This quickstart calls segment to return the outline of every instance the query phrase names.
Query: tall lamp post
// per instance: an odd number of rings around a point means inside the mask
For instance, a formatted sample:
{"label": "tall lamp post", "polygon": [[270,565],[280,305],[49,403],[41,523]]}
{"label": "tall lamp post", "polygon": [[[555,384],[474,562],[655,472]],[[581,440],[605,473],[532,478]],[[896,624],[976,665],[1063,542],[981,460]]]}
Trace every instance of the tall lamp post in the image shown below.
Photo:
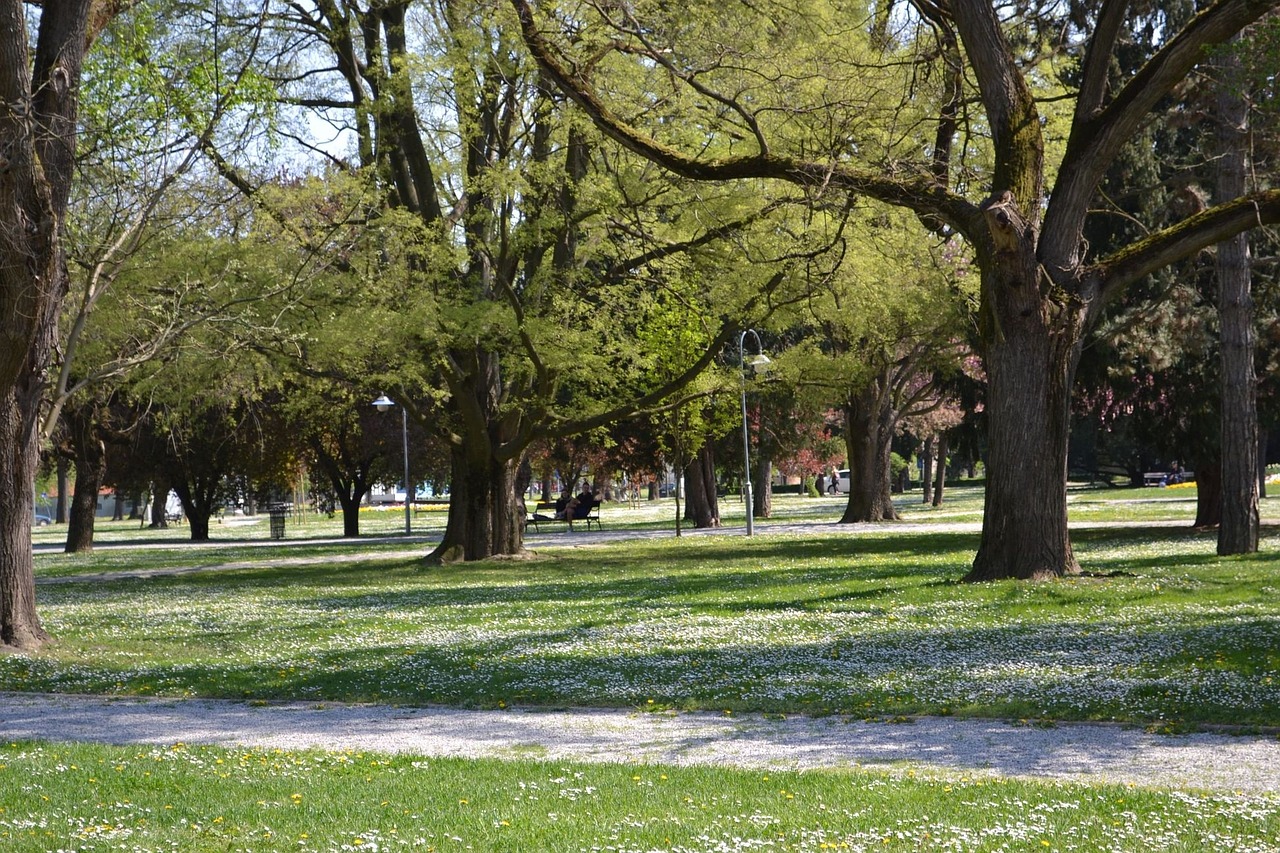
{"label": "tall lamp post", "polygon": [[[402,405],[402,435],[405,496],[405,535],[411,535],[411,487],[409,475],[409,458],[407,424],[407,410]],[[397,404],[383,393],[371,404],[380,412],[387,412]]]}
{"label": "tall lamp post", "polygon": [[[746,400],[746,369],[749,362],[754,374],[762,373],[772,361],[763,354],[762,345],[758,335],[753,329],[746,329],[740,335],[739,340],[742,428],[744,451],[744,494],[746,505],[746,536],[752,536],[754,525],[754,510],[751,477],[748,418]],[[755,339],[757,354],[748,362],[745,357],[745,341],[748,334]]]}

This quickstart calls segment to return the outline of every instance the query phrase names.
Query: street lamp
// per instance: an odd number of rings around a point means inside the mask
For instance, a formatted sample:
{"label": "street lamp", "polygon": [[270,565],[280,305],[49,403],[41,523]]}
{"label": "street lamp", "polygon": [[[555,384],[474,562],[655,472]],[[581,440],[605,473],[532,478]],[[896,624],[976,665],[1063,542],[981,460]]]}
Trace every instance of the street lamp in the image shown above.
{"label": "street lamp", "polygon": [[[411,501],[409,471],[409,458],[407,424],[407,411],[402,405],[402,431],[404,474],[404,483],[406,491],[405,502],[405,532],[406,536],[411,534]],[[383,393],[371,404],[380,412],[387,412],[397,404]]]}
{"label": "street lamp", "polygon": [[[744,453],[744,494],[746,505],[746,536],[753,536],[753,500],[751,478],[748,423],[746,399],[746,368],[749,363],[753,373],[758,374],[766,370],[771,361],[763,352],[762,344],[757,333],[751,328],[740,333],[739,344],[741,387],[741,407]],[[755,339],[757,354],[748,362],[745,357],[745,339],[749,333]]]}

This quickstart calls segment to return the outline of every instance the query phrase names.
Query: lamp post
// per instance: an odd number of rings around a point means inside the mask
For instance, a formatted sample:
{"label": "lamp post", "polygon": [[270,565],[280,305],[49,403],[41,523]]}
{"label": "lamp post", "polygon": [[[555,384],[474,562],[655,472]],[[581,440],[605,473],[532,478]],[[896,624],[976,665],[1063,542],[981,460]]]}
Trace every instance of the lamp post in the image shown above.
{"label": "lamp post", "polygon": [[745,339],[749,333],[755,340],[757,353],[750,361],[753,373],[760,373],[772,362],[764,354],[758,334],[751,328],[740,333],[739,344],[741,387],[741,406],[744,455],[744,494],[746,505],[746,536],[752,536],[754,524],[753,514],[754,510],[750,467],[749,434],[746,398],[746,368],[748,363],[745,357]]}
{"label": "lamp post", "polygon": [[[402,437],[403,453],[405,497],[405,535],[411,535],[411,499],[410,492],[411,486],[409,476],[409,459],[407,425],[407,411],[402,405]],[[384,393],[371,403],[380,412],[387,412],[397,404]]]}

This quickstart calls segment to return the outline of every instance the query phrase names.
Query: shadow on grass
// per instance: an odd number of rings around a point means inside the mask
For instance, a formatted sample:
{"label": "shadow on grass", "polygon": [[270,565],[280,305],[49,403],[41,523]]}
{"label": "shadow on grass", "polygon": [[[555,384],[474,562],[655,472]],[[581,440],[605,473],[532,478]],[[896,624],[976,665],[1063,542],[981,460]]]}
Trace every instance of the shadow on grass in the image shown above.
{"label": "shadow on grass", "polygon": [[1235,619],[1228,613],[1137,626],[1123,620],[1050,620],[993,626],[921,628],[910,623],[861,634],[835,625],[830,637],[803,642],[740,643],[699,648],[696,640],[678,633],[653,638],[653,648],[620,651],[595,648],[610,628],[626,641],[628,625],[590,619],[556,629],[440,646],[412,640],[299,651],[273,662],[254,665],[134,661],[126,671],[82,661],[64,669],[46,660],[34,663],[30,689],[94,693],[171,694],[242,699],[385,702],[480,707],[500,705],[646,707],[651,699],[657,707],[869,716],[917,714],[1260,725],[1280,725],[1280,683],[1270,683],[1280,659],[1280,616]]}
{"label": "shadow on grass", "polygon": [[684,546],[670,541],[621,543],[586,550],[546,551],[546,559],[530,561],[496,560],[423,569],[419,559],[378,559],[373,566],[367,555],[353,555],[349,562],[326,553],[314,564],[260,567],[108,581],[90,578],[61,586],[136,589],[138,584],[178,597],[189,589],[192,595],[208,596],[225,587],[268,587],[278,584],[351,589],[325,601],[325,606],[382,611],[445,602],[464,605],[502,601],[553,602],[564,597],[617,600],[740,595],[747,591],[844,581],[909,587],[961,575],[966,568],[965,551],[974,538],[964,534],[897,534],[742,540],[734,538],[701,539]]}

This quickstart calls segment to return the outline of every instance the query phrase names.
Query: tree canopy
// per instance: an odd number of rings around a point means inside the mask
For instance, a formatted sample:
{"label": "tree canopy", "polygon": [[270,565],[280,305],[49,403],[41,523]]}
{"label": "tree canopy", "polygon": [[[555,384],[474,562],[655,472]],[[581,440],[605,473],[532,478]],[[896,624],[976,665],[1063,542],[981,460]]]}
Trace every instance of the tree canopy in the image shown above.
{"label": "tree canopy", "polygon": [[[695,4],[676,13],[659,2],[590,7],[512,0],[527,44],[542,68],[612,140],[674,173],[702,181],[771,179],[818,191],[839,191],[909,209],[928,227],[960,234],[973,249],[982,281],[978,345],[988,374],[989,474],[983,537],[969,579],[1052,577],[1078,569],[1067,532],[1065,487],[1069,400],[1081,344],[1106,302],[1149,273],[1246,229],[1280,219],[1280,190],[1261,189],[1233,197],[1098,256],[1082,238],[1105,173],[1124,147],[1212,49],[1275,8],[1276,2],[1219,0],[1182,23],[1144,5],[1118,1],[1091,7],[996,6],[977,0],[946,4],[876,5],[867,13],[824,3],[779,17],[749,4]],[[1111,59],[1120,42],[1130,38],[1151,45],[1145,59],[1131,72],[1118,72]],[[768,34],[760,43],[738,51],[738,33]],[[1048,119],[1063,104],[1072,109],[1065,127]],[[618,80],[645,79],[641,98]]]}

